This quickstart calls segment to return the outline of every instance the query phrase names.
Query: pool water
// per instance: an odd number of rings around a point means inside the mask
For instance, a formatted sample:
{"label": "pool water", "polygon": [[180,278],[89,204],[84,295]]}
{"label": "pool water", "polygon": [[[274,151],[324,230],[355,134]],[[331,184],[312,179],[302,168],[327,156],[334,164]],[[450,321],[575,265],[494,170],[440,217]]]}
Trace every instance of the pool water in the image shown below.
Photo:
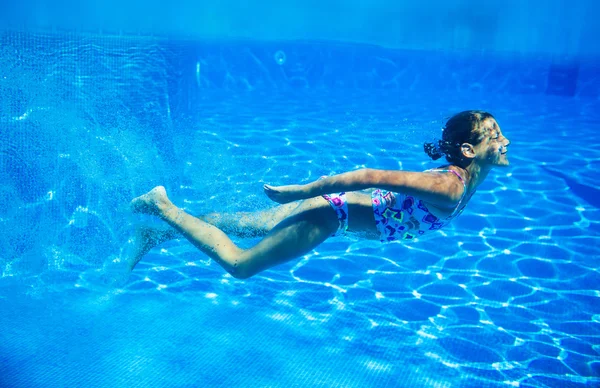
{"label": "pool water", "polygon": [[[548,81],[549,65],[541,59],[479,57],[469,70],[462,67],[466,54],[426,54],[433,71],[399,61],[399,54],[368,47],[226,45],[219,55],[205,47],[147,45],[129,47],[126,42],[103,44],[45,38],[6,37],[19,53],[4,49],[1,118],[3,129],[0,194],[7,205],[0,211],[2,230],[0,265],[0,387],[85,386],[104,387],[281,386],[362,387],[372,386],[491,387],[590,387],[600,384],[600,207],[597,171],[600,166],[600,105],[592,76],[574,91]],[[160,222],[131,214],[127,203],[159,183],[166,186],[172,200],[194,215],[214,211],[251,211],[273,206],[261,191],[263,183],[280,184],[308,182],[322,176],[363,167],[420,170],[437,166],[422,152],[422,143],[437,137],[447,116],[467,108],[492,111],[511,143],[509,150],[510,167],[492,172],[461,216],[441,232],[411,244],[369,242],[357,236],[330,239],[308,255],[244,281],[234,279],[184,240],[171,241],[151,251],[127,279],[112,261],[127,254],[136,224]],[[385,65],[355,64],[335,57],[329,67],[316,52],[336,52]],[[238,54],[256,61],[247,65],[227,61]],[[257,240],[235,238],[240,245],[249,246]],[[391,64],[400,69],[395,75],[384,74]],[[538,79],[535,69],[547,69]]]}

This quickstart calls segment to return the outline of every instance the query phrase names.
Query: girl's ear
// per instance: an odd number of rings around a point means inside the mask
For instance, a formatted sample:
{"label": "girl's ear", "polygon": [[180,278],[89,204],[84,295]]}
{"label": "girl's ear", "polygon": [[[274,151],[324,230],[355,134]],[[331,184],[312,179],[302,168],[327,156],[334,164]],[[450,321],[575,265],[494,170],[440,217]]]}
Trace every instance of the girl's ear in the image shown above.
{"label": "girl's ear", "polygon": [[469,143],[463,143],[461,146],[461,151],[462,155],[466,158],[471,159],[475,158],[476,154],[473,145]]}

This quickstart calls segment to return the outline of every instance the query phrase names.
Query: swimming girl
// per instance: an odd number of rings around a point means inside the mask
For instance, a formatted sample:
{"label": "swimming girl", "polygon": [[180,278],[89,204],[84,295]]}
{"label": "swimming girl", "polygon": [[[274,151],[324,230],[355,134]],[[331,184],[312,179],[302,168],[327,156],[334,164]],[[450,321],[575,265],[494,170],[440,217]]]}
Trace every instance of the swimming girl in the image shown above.
{"label": "swimming girl", "polygon": [[[130,206],[134,212],[155,215],[172,227],[168,231],[145,228],[138,230],[137,250],[129,260],[131,270],[151,248],[167,240],[183,237],[219,264],[235,278],[245,279],[267,269],[306,254],[330,237],[343,235],[347,232],[359,232],[366,238],[388,242],[398,240],[410,240],[444,227],[461,213],[478,187],[485,180],[492,167],[509,165],[506,153],[510,142],[502,133],[494,117],[484,111],[466,111],[457,114],[448,120],[444,128],[441,140],[423,145],[426,152],[434,161],[445,155],[448,165],[421,172],[382,170],[366,168],[322,178],[309,184],[281,186],[264,185],[265,195],[281,205],[260,212],[214,213],[196,218],[174,205],[169,199],[164,187],[159,186],[132,201]],[[248,236],[259,236],[263,237],[256,245],[248,249],[241,249],[233,243],[226,233]]]}

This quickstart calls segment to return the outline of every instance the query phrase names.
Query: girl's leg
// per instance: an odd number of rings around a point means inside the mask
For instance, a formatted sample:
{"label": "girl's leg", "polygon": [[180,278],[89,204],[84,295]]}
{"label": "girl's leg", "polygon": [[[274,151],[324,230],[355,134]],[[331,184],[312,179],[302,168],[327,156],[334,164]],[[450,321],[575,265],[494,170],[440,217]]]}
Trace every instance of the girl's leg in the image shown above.
{"label": "girl's leg", "polygon": [[155,188],[148,193],[133,200],[132,204],[132,211],[156,215],[165,221],[199,249],[213,259],[236,278],[245,279],[259,272],[297,257],[310,251],[324,241],[335,232],[338,226],[337,218],[327,202],[322,197],[312,198],[304,201],[284,219],[272,228],[264,238],[255,246],[246,250],[241,249],[232,242],[222,230],[206,222],[185,213],[170,202],[163,186]]}
{"label": "girl's leg", "polygon": [[163,230],[150,227],[142,226],[137,229],[133,247],[133,251],[129,253],[127,259],[129,267],[132,270],[139,261],[153,248],[167,241],[179,238],[182,236],[174,229]]}
{"label": "girl's leg", "polygon": [[290,204],[280,205],[272,208],[257,212],[211,213],[196,217],[220,229],[227,234],[233,234],[242,237],[263,237],[272,230],[274,226],[291,214],[298,205],[298,203],[288,203]]}
{"label": "girl's leg", "polygon": [[[227,233],[243,237],[261,237],[266,235],[277,224],[287,217],[298,206],[297,202],[284,205],[280,205],[263,211],[255,212],[219,213],[212,213],[198,217],[199,219],[217,227]],[[137,229],[135,240],[135,247],[128,260],[131,269],[153,248],[167,241],[183,237],[176,229],[170,228],[166,230],[143,226]]]}

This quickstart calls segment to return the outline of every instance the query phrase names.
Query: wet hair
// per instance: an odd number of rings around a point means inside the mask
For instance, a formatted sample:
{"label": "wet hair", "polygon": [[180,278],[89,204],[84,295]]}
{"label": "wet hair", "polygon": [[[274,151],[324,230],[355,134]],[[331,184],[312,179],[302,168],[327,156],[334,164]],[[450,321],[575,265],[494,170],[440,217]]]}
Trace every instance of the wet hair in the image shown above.
{"label": "wet hair", "polygon": [[464,162],[460,146],[464,143],[468,143],[476,145],[480,142],[483,136],[483,132],[480,125],[488,118],[495,118],[489,113],[484,111],[474,110],[470,110],[461,112],[451,117],[446,123],[443,129],[442,135],[442,139],[436,142],[424,144],[424,150],[434,161],[444,156],[449,163],[460,165]]}

